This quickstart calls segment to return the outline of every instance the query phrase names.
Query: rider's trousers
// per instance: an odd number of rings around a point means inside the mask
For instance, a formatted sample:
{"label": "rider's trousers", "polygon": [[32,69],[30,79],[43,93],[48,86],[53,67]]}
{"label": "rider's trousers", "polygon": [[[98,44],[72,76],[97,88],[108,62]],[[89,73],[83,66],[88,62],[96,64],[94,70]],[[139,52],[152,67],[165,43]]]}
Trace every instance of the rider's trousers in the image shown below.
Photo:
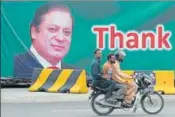
{"label": "rider's trousers", "polygon": [[126,94],[125,98],[124,99],[127,103],[131,103],[133,101],[136,94],[137,88],[137,84],[136,86],[135,82],[129,82],[131,83],[127,83],[127,89],[125,94]]}

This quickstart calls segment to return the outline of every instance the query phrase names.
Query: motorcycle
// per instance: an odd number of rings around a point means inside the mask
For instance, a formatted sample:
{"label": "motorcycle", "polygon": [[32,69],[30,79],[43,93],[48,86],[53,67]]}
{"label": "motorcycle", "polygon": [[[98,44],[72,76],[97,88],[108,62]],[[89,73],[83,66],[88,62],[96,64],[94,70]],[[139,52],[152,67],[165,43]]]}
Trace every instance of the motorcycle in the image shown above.
{"label": "motorcycle", "polygon": [[[144,73],[134,73],[134,80],[138,87],[137,90],[136,95],[132,103],[132,107],[131,108],[127,108],[122,106],[123,97],[122,94],[124,94],[119,91],[121,90],[114,91],[112,97],[113,102],[112,105],[110,105],[102,103],[103,100],[104,102],[104,97],[106,92],[105,89],[102,89],[98,87],[93,87],[92,85],[92,90],[93,90],[89,98],[90,101],[91,99],[91,107],[94,112],[98,115],[103,116],[109,115],[111,113],[116,109],[119,109],[128,110],[132,109],[133,113],[135,113],[140,105],[144,112],[151,115],[156,114],[158,114],[163,109],[164,105],[164,100],[162,96],[162,95],[155,91],[154,90],[153,86],[154,88],[155,77],[152,75],[148,75]],[[152,108],[156,108],[154,111]],[[154,96],[156,97],[158,98],[154,98]],[[149,109],[150,106],[151,108],[152,109]],[[161,105],[158,105],[159,104]]]}

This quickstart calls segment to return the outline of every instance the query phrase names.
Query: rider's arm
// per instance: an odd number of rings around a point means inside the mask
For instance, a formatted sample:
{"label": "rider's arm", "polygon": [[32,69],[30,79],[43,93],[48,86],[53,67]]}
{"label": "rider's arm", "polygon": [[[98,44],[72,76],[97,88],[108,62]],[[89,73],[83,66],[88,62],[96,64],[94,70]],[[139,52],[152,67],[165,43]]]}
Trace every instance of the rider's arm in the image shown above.
{"label": "rider's arm", "polygon": [[126,81],[119,77],[118,75],[114,74],[113,74],[112,78],[114,78],[112,79],[116,81],[116,82],[124,84]]}
{"label": "rider's arm", "polygon": [[125,83],[125,79],[124,81],[117,73],[117,69],[116,65],[113,65],[112,68],[112,72],[113,70],[112,75],[112,79],[116,81],[116,82],[123,83],[121,84]]}
{"label": "rider's arm", "polygon": [[92,67],[92,69],[93,75],[97,78],[102,78],[103,77],[99,69],[99,63],[97,62],[95,62]]}
{"label": "rider's arm", "polygon": [[131,78],[133,77],[129,75],[122,72],[119,65],[118,64],[114,66],[117,67],[115,69],[117,74],[122,78]]}
{"label": "rider's arm", "polygon": [[104,63],[103,68],[102,72],[103,70],[103,75],[107,75],[107,72],[108,68],[107,64],[105,64]]}

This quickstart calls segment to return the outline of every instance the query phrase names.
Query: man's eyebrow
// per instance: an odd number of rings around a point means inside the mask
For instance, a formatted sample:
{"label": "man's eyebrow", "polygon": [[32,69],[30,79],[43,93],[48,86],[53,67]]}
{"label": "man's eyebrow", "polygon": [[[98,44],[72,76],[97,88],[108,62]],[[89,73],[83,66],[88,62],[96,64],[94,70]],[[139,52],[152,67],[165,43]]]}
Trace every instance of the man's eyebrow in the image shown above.
{"label": "man's eyebrow", "polygon": [[[56,24],[47,24],[47,27],[55,27],[60,28],[60,26]],[[72,28],[68,27],[64,27],[61,29],[66,30],[70,30],[71,32]]]}
{"label": "man's eyebrow", "polygon": [[70,31],[71,33],[72,29],[70,28],[63,28],[63,31]]}
{"label": "man's eyebrow", "polygon": [[68,30],[66,29],[72,29],[70,28],[66,27],[62,29]]}
{"label": "man's eyebrow", "polygon": [[48,26],[52,26],[59,27],[58,25],[54,24],[48,24]]}

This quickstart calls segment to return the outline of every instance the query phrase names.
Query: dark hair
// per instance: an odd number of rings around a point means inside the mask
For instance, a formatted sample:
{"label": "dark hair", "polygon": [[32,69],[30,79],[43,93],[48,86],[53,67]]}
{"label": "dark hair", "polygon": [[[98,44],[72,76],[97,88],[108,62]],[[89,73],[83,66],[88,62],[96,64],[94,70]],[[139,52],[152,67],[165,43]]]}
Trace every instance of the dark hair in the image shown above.
{"label": "dark hair", "polygon": [[48,13],[48,12],[52,10],[57,9],[61,11],[69,12],[70,14],[70,16],[72,20],[72,29],[74,25],[74,21],[70,11],[68,7],[64,5],[60,4],[57,2],[49,2],[45,4],[38,8],[36,11],[32,21],[30,25],[30,36],[31,34],[31,30],[32,26],[36,27],[37,29],[38,27],[41,23],[43,16],[44,15]]}
{"label": "dark hair", "polygon": [[112,56],[116,56],[114,54],[110,54],[107,56],[107,60],[109,60]]}
{"label": "dark hair", "polygon": [[99,49],[95,49],[94,54],[95,54],[99,51],[101,50]]}

